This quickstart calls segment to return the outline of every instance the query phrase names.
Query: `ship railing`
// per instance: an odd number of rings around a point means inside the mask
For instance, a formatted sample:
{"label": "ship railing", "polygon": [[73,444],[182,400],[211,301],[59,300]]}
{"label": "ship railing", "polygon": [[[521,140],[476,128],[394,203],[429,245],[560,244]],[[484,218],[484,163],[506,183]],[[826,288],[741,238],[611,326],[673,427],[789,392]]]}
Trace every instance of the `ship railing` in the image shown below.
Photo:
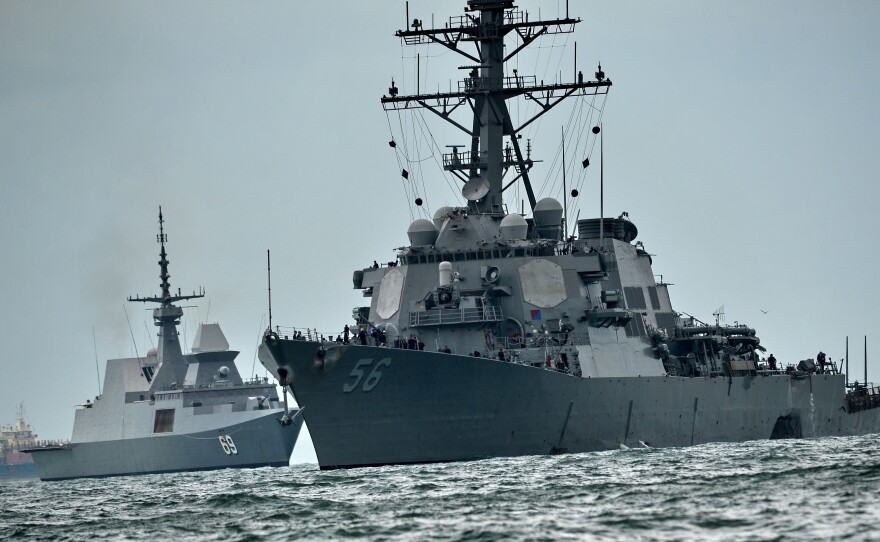
{"label": "ship railing", "polygon": [[[274,330],[279,338],[287,340],[295,340],[318,341],[328,342],[334,340],[334,334],[320,332],[316,329],[275,325]],[[356,330],[351,331],[356,335]]]}
{"label": "ship railing", "polygon": [[67,447],[70,443],[70,441],[66,439],[53,439],[51,440],[38,440],[34,441],[33,445],[23,448],[28,450],[32,449],[47,448],[54,448]]}
{"label": "ship railing", "polygon": [[243,379],[243,385],[248,386],[260,385],[264,385],[269,383],[269,377],[264,377],[254,376],[247,379]]}
{"label": "ship railing", "polygon": [[513,335],[508,337],[495,337],[493,340],[493,349],[501,348],[509,350],[518,350],[532,348],[547,348],[564,346],[569,345],[584,345],[589,344],[589,335],[580,333],[549,332],[545,334],[522,337],[517,335]]}
{"label": "ship railing", "polygon": [[486,306],[482,307],[477,307],[453,309],[444,309],[425,311],[420,311],[410,312],[410,326],[433,326],[453,324],[490,322],[498,322],[503,320],[503,316],[501,307],[495,306]]}
{"label": "ship railing", "polygon": [[880,387],[871,385],[871,387],[865,386],[859,386],[853,385],[852,389],[848,391],[846,396],[848,405],[848,412],[855,412],[872,409],[880,407]]}
{"label": "ship railing", "polygon": [[443,164],[446,169],[465,169],[471,167],[484,167],[483,164],[486,164],[488,159],[488,151],[483,151],[475,153],[468,151],[459,152],[454,149],[452,153],[446,153],[442,155]]}
{"label": "ship railing", "polygon": [[458,89],[459,93],[507,89],[528,89],[538,87],[538,82],[536,76],[528,76],[518,75],[516,76],[488,77],[477,76],[473,77],[468,77],[462,80],[458,81]]}
{"label": "ship railing", "polygon": [[[528,19],[523,11],[516,9],[509,9],[504,12],[503,24],[507,25],[522,24]],[[470,15],[457,15],[449,17],[449,27],[454,29],[457,28],[471,28],[476,26],[476,24]]]}
{"label": "ship railing", "polygon": [[[455,150],[451,153],[446,153],[442,155],[444,169],[450,171],[472,169],[470,168],[485,169],[488,163],[488,151],[482,151],[475,153],[468,151],[459,152]],[[508,146],[505,150],[501,165],[504,168],[515,167],[518,171],[522,164],[526,164],[529,168],[533,163],[530,158],[519,161],[514,154],[512,149]]]}

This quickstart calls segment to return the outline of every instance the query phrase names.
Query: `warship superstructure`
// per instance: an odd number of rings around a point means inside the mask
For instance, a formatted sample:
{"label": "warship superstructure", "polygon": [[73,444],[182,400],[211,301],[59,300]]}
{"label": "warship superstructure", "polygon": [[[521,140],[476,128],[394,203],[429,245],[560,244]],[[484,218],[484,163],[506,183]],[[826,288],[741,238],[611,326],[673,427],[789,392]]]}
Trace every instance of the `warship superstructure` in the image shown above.
{"label": "warship superstructure", "polygon": [[174,303],[204,296],[203,291],[189,295],[172,294],[165,247],[164,221],[160,207],[159,224],[161,295],[156,297],[130,297],[128,301],[160,304],[153,311],[153,319],[158,329],[158,346],[150,350],[146,357],[112,359],[107,361],[102,392],[94,401],[88,400],[76,410],[72,438],[68,443],[30,448],[41,479],[45,480],[267,466],[287,466],[303,422],[297,410],[288,411],[286,398],[279,402],[276,385],[266,378],[242,379],[234,362],[238,352],[231,349],[218,324],[200,324],[189,354],[183,354],[177,329],[184,309]]}
{"label": "warship superstructure", "polygon": [[[520,140],[521,130],[566,98],[605,95],[613,85],[600,66],[591,81],[578,72],[573,81],[548,84],[504,67],[520,51],[544,36],[572,32],[580,19],[531,20],[509,0],[468,0],[464,15],[453,16],[440,28],[428,28],[418,19],[395,34],[407,45],[438,44],[465,57],[467,76],[448,92],[402,95],[394,83],[381,101],[387,112],[423,107],[455,126],[470,140],[465,150],[443,154],[442,168],[461,181],[465,206],[440,208],[429,218],[414,220],[407,231],[410,245],[399,249],[396,261],[354,271],[353,282],[370,304],[355,309],[351,333],[332,341],[295,339],[283,327],[267,329],[259,358],[293,393],[304,415],[322,469],[645,447],[689,446],[708,442],[862,434],[880,431],[880,390],[866,382],[850,384],[835,363],[808,360],[787,364],[762,361],[763,348],[753,327],[702,322],[673,309],[667,284],[654,278],[652,256],[637,239],[638,229],[627,215],[576,220],[577,236],[567,234],[565,206],[553,198],[536,199],[531,184],[536,162]],[[507,210],[501,194],[518,181],[528,194],[530,217]],[[506,102],[520,97],[539,105],[534,116],[515,127]],[[602,128],[598,125],[586,127],[596,136]]]}
{"label": "warship superstructure", "polygon": [[31,457],[20,450],[37,445],[37,436],[25,420],[23,404],[19,406],[15,423],[11,425],[0,426],[0,480],[35,478],[38,476],[36,468]]}

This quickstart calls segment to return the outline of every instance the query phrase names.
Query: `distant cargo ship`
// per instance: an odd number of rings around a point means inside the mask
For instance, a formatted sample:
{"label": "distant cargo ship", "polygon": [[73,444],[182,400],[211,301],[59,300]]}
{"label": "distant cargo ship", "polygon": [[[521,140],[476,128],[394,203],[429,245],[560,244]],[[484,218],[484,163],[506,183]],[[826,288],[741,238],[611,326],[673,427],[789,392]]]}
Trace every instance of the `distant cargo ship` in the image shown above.
{"label": "distant cargo ship", "polygon": [[0,426],[0,480],[31,478],[38,478],[37,471],[30,455],[19,450],[37,445],[37,436],[25,421],[24,416],[24,407],[20,404],[15,424],[11,426]]}

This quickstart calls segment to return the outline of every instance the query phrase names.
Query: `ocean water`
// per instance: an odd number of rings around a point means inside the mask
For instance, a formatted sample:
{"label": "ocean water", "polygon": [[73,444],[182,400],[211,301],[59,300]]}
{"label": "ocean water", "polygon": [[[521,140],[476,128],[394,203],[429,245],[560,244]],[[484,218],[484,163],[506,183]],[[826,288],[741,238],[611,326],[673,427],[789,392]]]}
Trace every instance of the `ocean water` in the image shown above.
{"label": "ocean water", "polygon": [[880,435],[856,437],[718,444],[672,449],[635,449],[596,453],[495,459],[467,462],[345,470],[321,472],[316,465],[50,482],[22,481],[0,484],[0,540],[396,540],[880,540]]}

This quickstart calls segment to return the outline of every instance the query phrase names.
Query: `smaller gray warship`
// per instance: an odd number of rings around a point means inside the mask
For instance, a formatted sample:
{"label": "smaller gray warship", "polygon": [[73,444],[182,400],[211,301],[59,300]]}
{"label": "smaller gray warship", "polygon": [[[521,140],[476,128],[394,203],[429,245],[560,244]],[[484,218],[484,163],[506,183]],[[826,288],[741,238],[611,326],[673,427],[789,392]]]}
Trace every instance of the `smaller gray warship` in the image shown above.
{"label": "smaller gray warship", "polygon": [[172,295],[165,246],[164,221],[160,206],[159,214],[160,274],[162,293],[157,297],[129,297],[129,301],[158,303],[152,314],[159,331],[158,347],[141,357],[108,360],[102,392],[94,401],[88,400],[76,410],[72,437],[69,443],[29,448],[41,480],[48,480],[220,469],[287,465],[303,422],[298,410],[291,411],[280,401],[274,384],[266,379],[242,380],[234,361],[239,352],[231,350],[218,324],[200,324],[190,354],[182,354],[177,328],[184,311],[176,302],[205,296],[203,291],[189,295]]}

